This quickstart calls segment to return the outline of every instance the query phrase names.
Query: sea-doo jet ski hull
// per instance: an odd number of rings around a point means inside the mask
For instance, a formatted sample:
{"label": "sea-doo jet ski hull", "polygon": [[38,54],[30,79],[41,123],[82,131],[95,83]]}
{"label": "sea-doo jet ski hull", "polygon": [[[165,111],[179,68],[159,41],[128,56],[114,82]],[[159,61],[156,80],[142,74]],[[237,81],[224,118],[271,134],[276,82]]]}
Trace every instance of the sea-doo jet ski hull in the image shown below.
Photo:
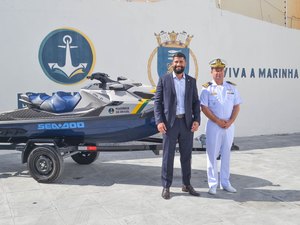
{"label": "sea-doo jet ski hull", "polygon": [[[123,142],[137,140],[150,136],[158,132],[157,131],[153,117],[153,111],[137,114],[131,114],[116,116],[109,116],[97,117],[93,116],[81,117],[73,117],[71,116],[63,118],[50,118],[23,120],[0,121],[0,142],[25,142],[29,139],[46,138],[63,138],[70,141],[73,143],[87,143],[100,142],[98,143]],[[3,113],[0,117],[0,120],[4,117]]]}
{"label": "sea-doo jet ski hull", "polygon": [[29,139],[46,138],[56,138],[69,140],[76,144],[91,142],[100,143],[133,141],[148,137],[157,133],[154,117],[154,104],[152,99],[145,99],[145,96],[152,97],[155,95],[150,92],[143,92],[146,86],[138,83],[131,83],[124,78],[113,81],[106,74],[100,73],[96,73],[87,78],[99,81],[81,89],[80,92],[73,95],[65,92],[57,92],[50,96],[44,93],[34,93],[30,92],[21,96],[22,100],[27,106],[26,108],[5,112],[0,114],[0,142],[25,142]]}

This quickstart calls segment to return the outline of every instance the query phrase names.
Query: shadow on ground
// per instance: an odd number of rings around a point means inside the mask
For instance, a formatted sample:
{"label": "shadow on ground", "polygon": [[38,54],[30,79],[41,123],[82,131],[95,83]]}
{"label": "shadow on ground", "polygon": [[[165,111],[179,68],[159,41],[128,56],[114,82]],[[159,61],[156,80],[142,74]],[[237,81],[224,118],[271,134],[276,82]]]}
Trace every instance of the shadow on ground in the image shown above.
{"label": "shadow on ground", "polygon": [[[115,184],[123,184],[133,186],[150,186],[161,187],[160,177],[161,171],[161,166],[133,164],[129,164],[128,161],[120,162],[110,162],[111,156],[109,152],[100,162],[89,165],[79,165],[75,163],[70,159],[65,160],[65,168],[62,175],[54,185],[99,186],[111,186]],[[272,202],[293,202],[300,201],[300,190],[282,190],[281,184],[274,184],[270,181],[262,178],[235,174],[231,174],[231,180],[234,185],[238,189],[238,193],[232,194],[219,190],[216,196],[207,195],[207,191],[206,171],[193,169],[192,174],[192,180],[193,184],[196,189],[201,188],[205,190],[200,194],[204,198],[215,198],[227,200],[233,200],[239,202],[255,201]],[[240,138],[234,141],[239,146],[241,150],[294,146],[300,145],[300,134],[293,134],[295,135],[259,136],[255,141],[251,142],[247,138]],[[26,164],[21,164],[20,159],[20,152],[8,151],[0,154],[0,179],[7,179],[13,177],[18,177],[34,179],[28,174]],[[162,156],[156,156],[149,151],[149,154],[124,152],[125,153],[115,154],[114,160],[149,158],[159,158]],[[174,178],[172,188],[181,188],[181,170],[178,168],[174,168]],[[174,194],[173,197],[184,194],[179,192]],[[194,153],[197,154],[204,154],[202,153]]]}
{"label": "shadow on ground", "polygon": [[296,146],[300,146],[300,133],[296,133],[292,134],[286,134],[266,135],[257,136],[245,137],[237,137],[234,139],[234,143],[238,146],[239,146],[239,150],[246,150],[261,149],[276,148],[289,147]]}
{"label": "shadow on ground", "polygon": [[[115,163],[104,163],[87,166],[78,165],[67,161],[64,173],[61,178],[57,183],[57,185],[78,185],[111,186],[115,184],[119,184],[143,186],[161,186],[160,179],[161,168],[157,166],[151,166]],[[235,174],[231,174],[231,180],[238,189],[238,193],[232,194],[219,189],[216,196],[212,196],[207,193],[207,189],[206,170],[192,170],[192,180],[193,184],[196,189],[202,188],[206,190],[201,193],[201,197],[208,198],[215,198],[227,200],[233,200],[239,202],[255,201],[264,202],[295,202],[300,201],[300,190],[282,190],[280,184],[274,184],[268,180],[256,177]],[[181,188],[181,169],[175,167],[172,188]],[[174,197],[187,194],[179,192],[171,195]]]}

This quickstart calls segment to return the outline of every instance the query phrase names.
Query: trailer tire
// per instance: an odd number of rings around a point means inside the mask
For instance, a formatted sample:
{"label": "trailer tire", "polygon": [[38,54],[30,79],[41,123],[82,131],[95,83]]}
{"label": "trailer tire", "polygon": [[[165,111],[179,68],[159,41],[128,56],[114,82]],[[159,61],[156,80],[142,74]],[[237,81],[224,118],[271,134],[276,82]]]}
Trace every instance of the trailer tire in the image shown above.
{"label": "trailer tire", "polygon": [[63,158],[55,148],[51,146],[38,146],[40,147],[35,147],[30,153],[28,157],[28,161],[27,163],[29,172],[32,177],[36,180],[41,183],[50,183],[56,180],[61,174],[63,170],[64,165],[63,162]]}
{"label": "trailer tire", "polygon": [[71,156],[74,161],[79,164],[85,165],[93,163],[99,156],[99,152],[80,152]]}

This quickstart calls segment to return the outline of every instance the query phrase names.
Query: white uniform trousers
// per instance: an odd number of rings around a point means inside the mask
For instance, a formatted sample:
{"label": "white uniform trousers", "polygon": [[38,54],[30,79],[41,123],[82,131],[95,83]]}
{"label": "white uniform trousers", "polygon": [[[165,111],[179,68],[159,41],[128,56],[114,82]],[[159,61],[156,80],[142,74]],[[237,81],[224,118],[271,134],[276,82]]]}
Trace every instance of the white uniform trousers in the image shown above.
{"label": "white uniform trousers", "polygon": [[220,128],[217,124],[212,122],[213,121],[208,120],[206,128],[206,143],[207,165],[207,170],[208,184],[209,188],[218,186],[218,164],[217,157],[221,154],[220,182],[221,187],[228,187],[230,184],[229,178],[230,176],[230,168],[229,170],[230,162],[230,153],[234,135],[234,125],[232,124],[228,129],[224,129]]}

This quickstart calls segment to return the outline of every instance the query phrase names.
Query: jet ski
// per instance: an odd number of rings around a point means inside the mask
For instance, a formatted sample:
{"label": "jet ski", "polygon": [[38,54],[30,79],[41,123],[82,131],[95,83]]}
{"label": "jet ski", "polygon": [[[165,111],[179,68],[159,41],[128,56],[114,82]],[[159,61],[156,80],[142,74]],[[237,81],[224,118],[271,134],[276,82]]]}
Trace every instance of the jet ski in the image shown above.
{"label": "jet ski", "polygon": [[88,143],[107,143],[124,142],[142,139],[153,135],[157,133],[154,117],[154,103],[153,99],[154,95],[153,87],[134,82],[124,77],[118,77],[117,80],[112,80],[106,73],[95,73],[87,77],[92,82],[77,93],[71,93],[59,91],[51,95],[44,93],[35,93],[29,92],[21,95],[20,101],[27,107],[6,112],[0,113],[0,142],[21,143],[25,143],[29,140],[34,139],[64,139],[64,142],[73,144]]}

